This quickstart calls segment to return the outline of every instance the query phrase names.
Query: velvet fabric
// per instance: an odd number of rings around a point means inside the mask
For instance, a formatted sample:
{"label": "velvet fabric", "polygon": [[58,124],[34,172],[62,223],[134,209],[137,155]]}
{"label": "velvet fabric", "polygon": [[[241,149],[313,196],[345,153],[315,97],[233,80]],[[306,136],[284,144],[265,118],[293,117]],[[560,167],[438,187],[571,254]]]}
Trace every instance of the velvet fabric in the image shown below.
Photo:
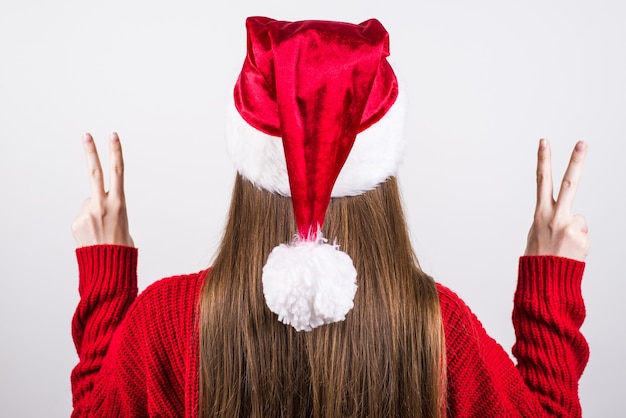
{"label": "velvet fabric", "polygon": [[259,131],[282,138],[295,216],[301,240],[315,240],[323,222],[333,186],[348,156],[358,133],[380,120],[396,100],[398,93],[397,79],[386,59],[389,54],[389,34],[378,20],[372,19],[357,25],[348,23],[312,20],[295,22],[285,22],[263,17],[247,18],[247,56],[234,90],[235,106],[244,120]]}

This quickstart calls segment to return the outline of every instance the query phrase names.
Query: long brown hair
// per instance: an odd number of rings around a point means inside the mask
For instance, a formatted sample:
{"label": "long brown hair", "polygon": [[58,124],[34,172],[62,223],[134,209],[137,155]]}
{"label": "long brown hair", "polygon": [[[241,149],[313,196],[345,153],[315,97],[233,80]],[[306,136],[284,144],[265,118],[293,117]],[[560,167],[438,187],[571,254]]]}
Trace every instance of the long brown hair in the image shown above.
{"label": "long brown hair", "polygon": [[213,267],[204,285],[200,301],[200,417],[439,417],[444,414],[445,380],[445,349],[438,295],[434,281],[420,269],[411,245],[403,213],[396,178],[390,178],[375,189],[358,196],[332,199],[327,212],[323,232],[331,241],[335,240],[354,261],[358,287],[353,308],[344,321],[319,327],[310,332],[299,332],[281,323],[265,304],[261,281],[262,268],[271,250],[278,244],[290,242],[296,231],[290,198],[262,191],[237,174],[224,237]]}

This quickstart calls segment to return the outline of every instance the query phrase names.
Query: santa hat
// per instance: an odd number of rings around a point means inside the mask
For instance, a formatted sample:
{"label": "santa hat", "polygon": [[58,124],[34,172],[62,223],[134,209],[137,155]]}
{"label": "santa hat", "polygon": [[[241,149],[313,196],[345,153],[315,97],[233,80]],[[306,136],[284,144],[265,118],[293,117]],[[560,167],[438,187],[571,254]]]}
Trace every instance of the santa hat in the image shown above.
{"label": "santa hat", "polygon": [[293,326],[297,330],[310,330],[323,324],[341,321],[352,308],[356,288],[356,271],[350,257],[335,243],[329,244],[321,231],[330,198],[362,194],[395,175],[404,149],[403,123],[404,111],[396,77],[386,58],[389,54],[389,34],[375,18],[358,24],[324,21],[283,22],[263,17],[247,18],[247,55],[234,90],[234,119],[229,126],[229,150],[239,173],[258,187],[292,198],[298,234],[292,243],[279,245],[273,249],[263,269],[263,289],[267,305],[280,321]]}

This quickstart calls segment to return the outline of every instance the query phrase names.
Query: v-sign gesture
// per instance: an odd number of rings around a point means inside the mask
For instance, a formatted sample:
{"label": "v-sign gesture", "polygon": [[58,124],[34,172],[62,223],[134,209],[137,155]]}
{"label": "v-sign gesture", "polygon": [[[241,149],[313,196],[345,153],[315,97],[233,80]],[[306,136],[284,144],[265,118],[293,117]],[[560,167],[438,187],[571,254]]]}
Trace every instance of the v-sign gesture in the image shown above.
{"label": "v-sign gesture", "polygon": [[587,152],[587,145],[581,141],[577,143],[572,153],[569,164],[563,178],[557,200],[553,199],[553,187],[550,146],[547,140],[542,139],[539,144],[537,171],[537,201],[533,223],[528,236],[526,255],[554,255],[582,261],[586,258],[589,248],[588,232],[585,218],[581,215],[576,215],[572,213],[574,199],[581,174],[585,157]]}
{"label": "v-sign gesture", "polygon": [[110,137],[110,190],[105,192],[103,172],[95,144],[90,134],[83,135],[83,142],[91,185],[91,195],[85,202],[79,214],[75,219],[72,225],[73,235],[79,247],[101,244],[113,244],[129,246],[134,246],[129,230],[124,191],[124,165],[121,146],[118,135],[114,132]]}

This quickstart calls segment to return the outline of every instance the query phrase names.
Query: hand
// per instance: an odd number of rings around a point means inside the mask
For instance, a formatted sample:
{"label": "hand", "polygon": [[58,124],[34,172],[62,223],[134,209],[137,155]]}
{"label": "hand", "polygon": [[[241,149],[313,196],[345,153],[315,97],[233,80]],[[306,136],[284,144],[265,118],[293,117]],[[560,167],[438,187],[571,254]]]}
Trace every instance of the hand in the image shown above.
{"label": "hand", "polygon": [[576,144],[561,184],[557,200],[553,199],[553,190],[550,147],[547,140],[542,139],[539,146],[537,172],[537,202],[533,222],[528,237],[525,255],[554,255],[582,261],[586,258],[589,250],[588,229],[584,216],[572,214],[573,203],[587,150],[587,145],[581,141]]}
{"label": "hand", "polygon": [[75,219],[72,225],[72,232],[79,247],[101,244],[112,244],[130,246],[135,246],[129,231],[123,183],[124,167],[121,145],[117,134],[113,133],[110,137],[110,190],[105,193],[102,169],[95,144],[90,134],[83,135],[83,142],[91,185],[91,196],[85,202],[79,214]]}

